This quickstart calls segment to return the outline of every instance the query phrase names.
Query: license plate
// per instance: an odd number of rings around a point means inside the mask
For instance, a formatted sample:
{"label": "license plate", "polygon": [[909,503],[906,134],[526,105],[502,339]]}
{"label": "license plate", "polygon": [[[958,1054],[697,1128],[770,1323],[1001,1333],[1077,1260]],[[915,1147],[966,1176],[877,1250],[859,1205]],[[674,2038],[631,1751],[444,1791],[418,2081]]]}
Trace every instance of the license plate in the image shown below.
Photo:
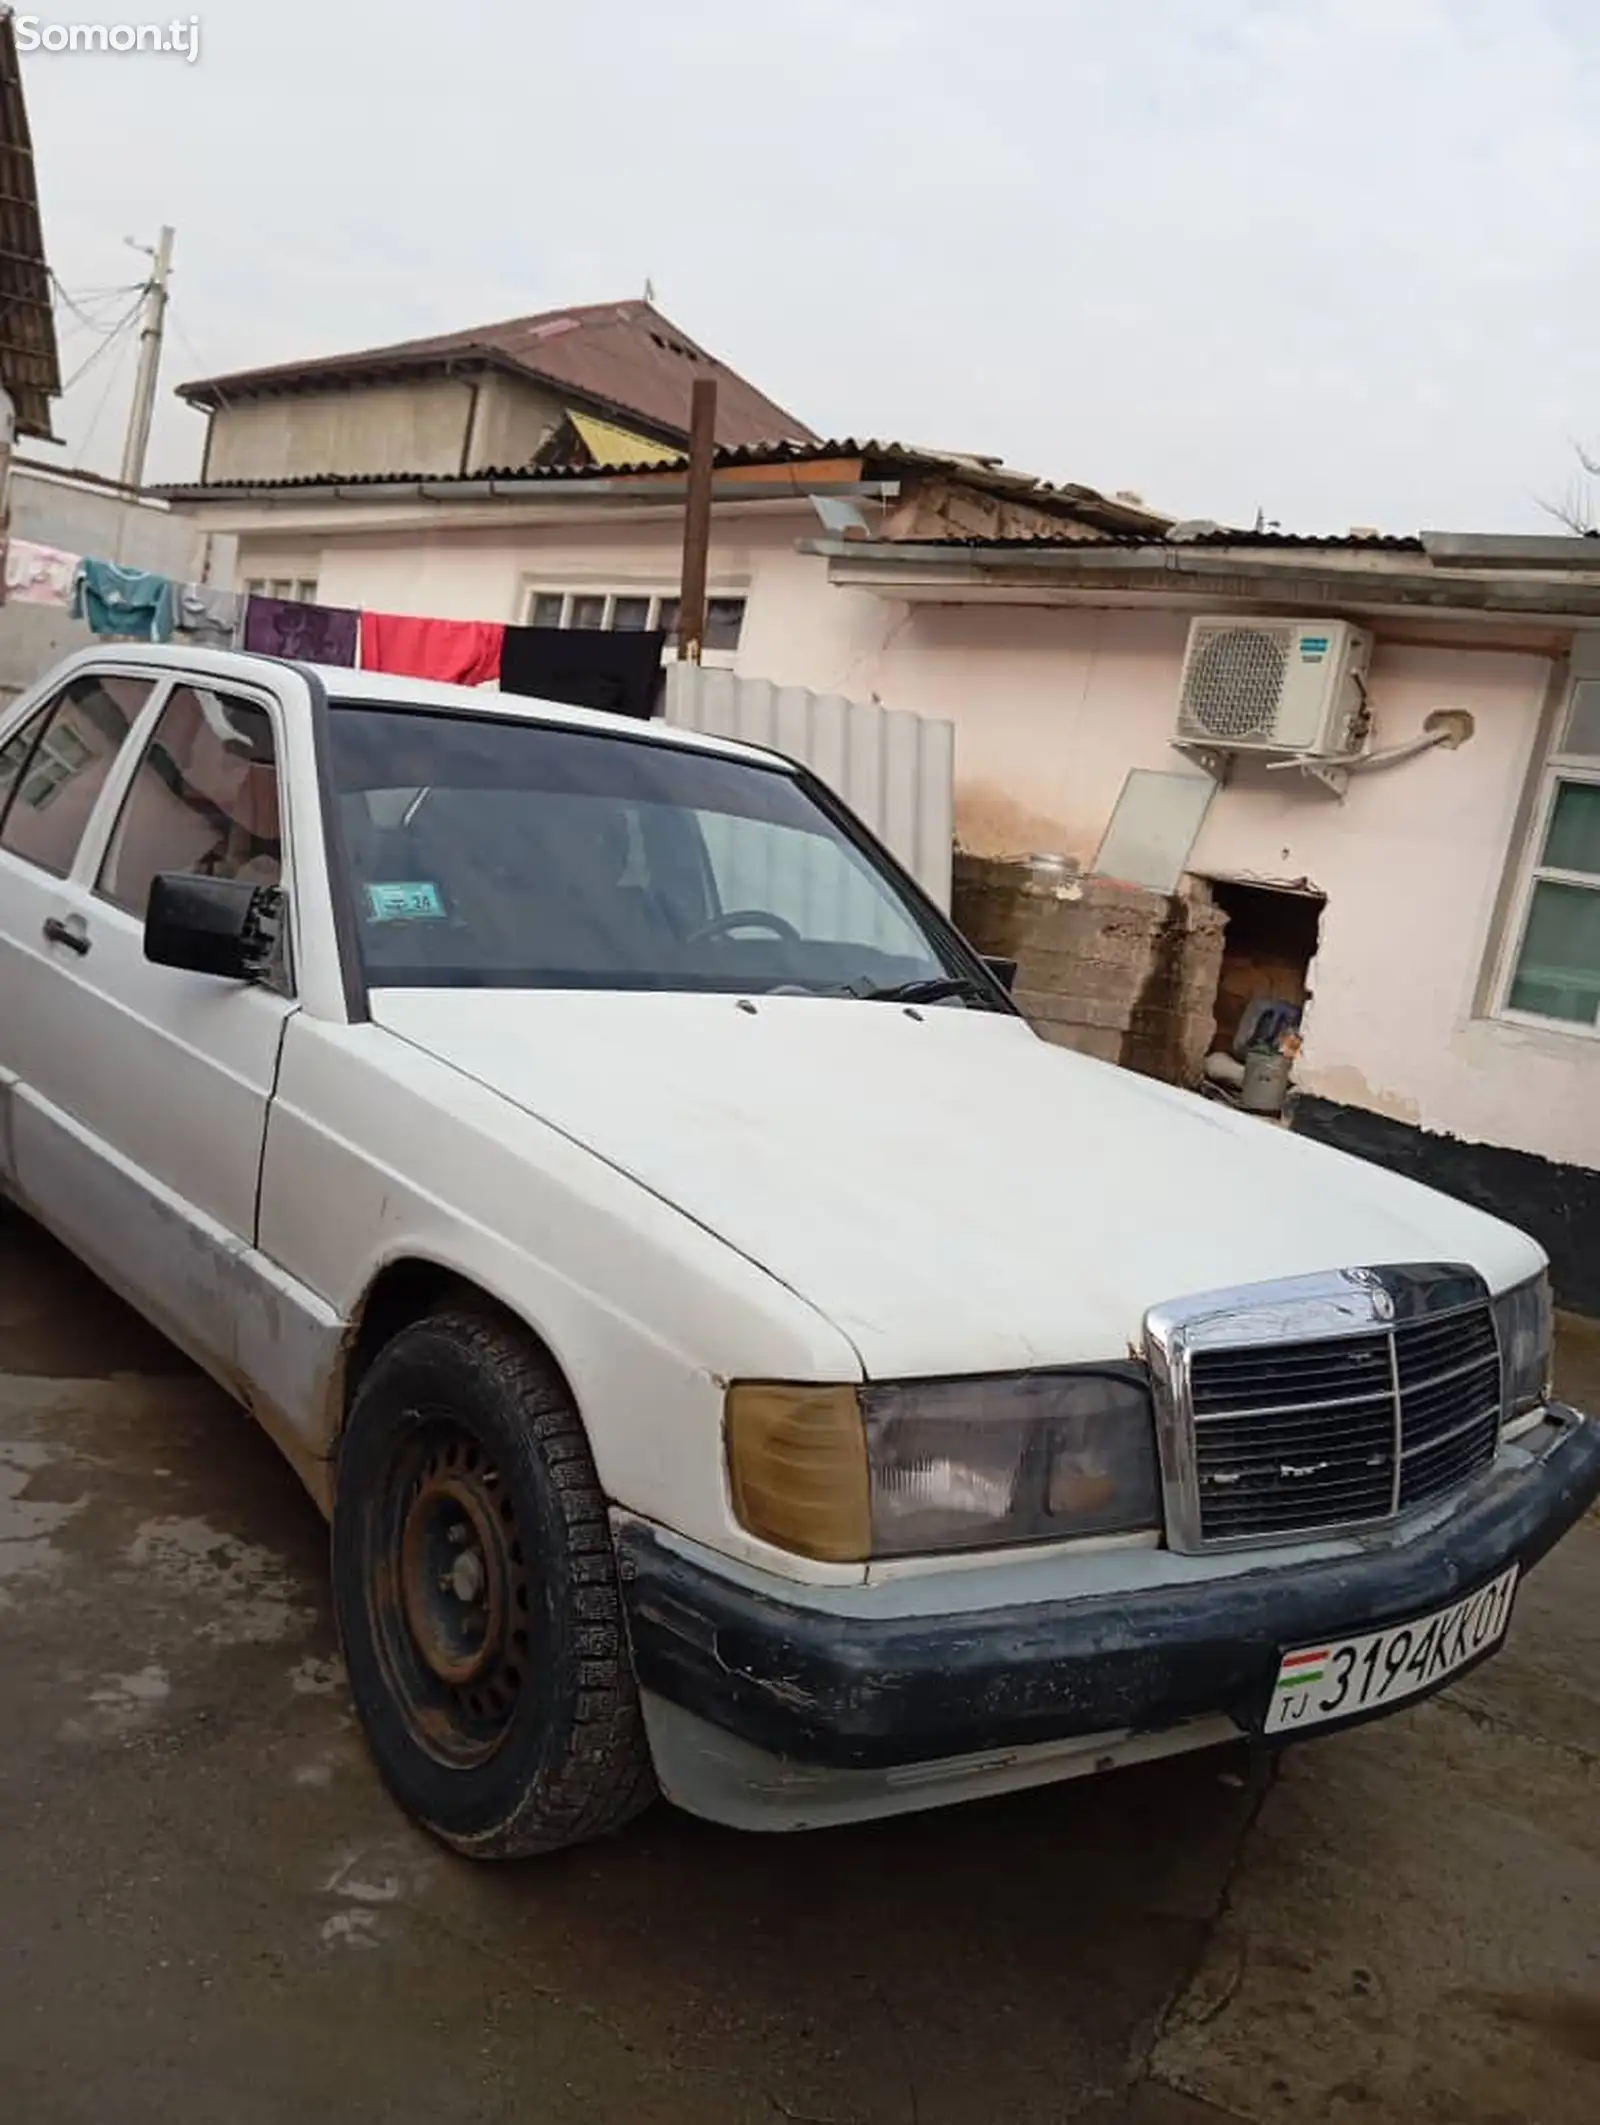
{"label": "license plate", "polygon": [[1496,1646],[1506,1632],[1519,1570],[1515,1565],[1493,1581],[1446,1608],[1381,1631],[1295,1649],[1283,1654],[1264,1723],[1267,1734],[1302,1729],[1325,1722],[1346,1719],[1395,1705],[1431,1689]]}

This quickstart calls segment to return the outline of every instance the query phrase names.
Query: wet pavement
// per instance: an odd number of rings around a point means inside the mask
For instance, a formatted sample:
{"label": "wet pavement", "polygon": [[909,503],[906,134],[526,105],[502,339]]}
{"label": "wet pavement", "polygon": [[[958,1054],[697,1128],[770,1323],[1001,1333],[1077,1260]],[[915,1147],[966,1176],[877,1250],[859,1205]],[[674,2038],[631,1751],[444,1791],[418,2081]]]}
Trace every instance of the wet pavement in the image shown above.
{"label": "wet pavement", "polygon": [[[722,1832],[659,1808],[617,1842],[518,1867],[481,1869],[447,1855],[400,1819],[372,1774],[348,1710],[331,1638],[321,1522],[264,1435],[33,1228],[0,1210],[0,2116],[19,2125],[139,2125],[158,2120],[539,2121],[539,2125],[956,2125],[1077,2119],[1172,2125],[1221,2119],[1590,2125],[1600,2082],[1600,1523],[1586,1522],[1523,1593],[1508,1652],[1431,1707],[1291,1755],[1269,1785],[1229,1753],[859,1830],[769,1841]],[[1569,1347],[1600,1406],[1600,1333],[1573,1331]]]}

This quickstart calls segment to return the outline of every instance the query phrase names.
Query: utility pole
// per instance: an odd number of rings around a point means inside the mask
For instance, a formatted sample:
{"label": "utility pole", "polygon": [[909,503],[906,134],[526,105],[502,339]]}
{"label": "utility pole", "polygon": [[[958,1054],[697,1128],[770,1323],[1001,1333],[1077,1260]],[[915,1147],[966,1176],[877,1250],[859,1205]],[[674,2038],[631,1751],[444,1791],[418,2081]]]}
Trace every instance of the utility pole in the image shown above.
{"label": "utility pole", "polygon": [[692,387],[689,463],[678,625],[678,661],[700,664],[705,624],[717,391],[716,378],[696,378]]}
{"label": "utility pole", "polygon": [[158,378],[174,235],[172,227],[162,227],[154,254],[154,265],[146,287],[141,322],[138,363],[120,475],[123,486],[142,487]]}

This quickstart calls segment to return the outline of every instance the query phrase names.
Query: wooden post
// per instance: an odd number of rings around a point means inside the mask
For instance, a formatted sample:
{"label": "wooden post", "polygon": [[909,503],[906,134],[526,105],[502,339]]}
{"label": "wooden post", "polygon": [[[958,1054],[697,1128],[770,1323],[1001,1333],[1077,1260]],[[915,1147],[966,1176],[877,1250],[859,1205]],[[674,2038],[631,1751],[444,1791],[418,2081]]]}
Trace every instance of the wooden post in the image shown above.
{"label": "wooden post", "polygon": [[678,660],[699,664],[706,621],[706,595],[711,517],[717,386],[715,378],[696,378],[692,388],[689,466],[678,623]]}

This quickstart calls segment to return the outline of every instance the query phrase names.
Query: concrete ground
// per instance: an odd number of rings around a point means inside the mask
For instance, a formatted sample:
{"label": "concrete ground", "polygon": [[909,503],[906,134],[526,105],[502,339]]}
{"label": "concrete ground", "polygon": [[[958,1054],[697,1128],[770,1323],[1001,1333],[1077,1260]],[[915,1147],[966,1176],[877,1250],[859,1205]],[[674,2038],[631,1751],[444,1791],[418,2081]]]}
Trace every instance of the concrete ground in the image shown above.
{"label": "concrete ground", "polygon": [[[481,1870],[447,1856],[399,1818],[372,1775],[347,1709],[329,1627],[321,1524],[268,1443],[232,1406],[32,1228],[0,1212],[0,2115],[11,2125],[141,2125],[158,2120],[535,2121],[535,2125],[958,2125],[987,2120],[1193,2125],[1233,2118],[1354,2125],[1591,2125],[1600,2102],[1600,1526],[1588,1521],[1523,1591],[1507,1653],[1432,1706],[1291,1755],[1268,1783],[1225,1754],[879,1827],[790,1840],[741,1839],[660,1809],[618,1842],[527,1866]],[[1572,1329],[1568,1358],[1600,1408],[1600,1333]]]}

